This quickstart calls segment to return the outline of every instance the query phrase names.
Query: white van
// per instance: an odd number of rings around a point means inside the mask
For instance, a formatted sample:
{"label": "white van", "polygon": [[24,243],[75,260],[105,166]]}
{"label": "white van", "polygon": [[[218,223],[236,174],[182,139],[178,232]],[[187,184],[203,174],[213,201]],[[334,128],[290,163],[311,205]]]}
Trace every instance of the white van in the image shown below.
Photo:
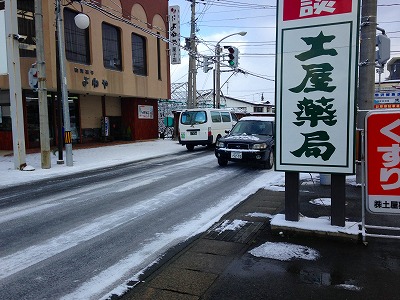
{"label": "white van", "polygon": [[229,110],[219,109],[198,108],[196,109],[188,109],[182,111],[179,119],[179,143],[186,146],[189,151],[192,151],[196,145],[210,146],[216,143],[217,139],[225,135],[226,135],[226,129],[230,131],[237,121],[237,116]]}

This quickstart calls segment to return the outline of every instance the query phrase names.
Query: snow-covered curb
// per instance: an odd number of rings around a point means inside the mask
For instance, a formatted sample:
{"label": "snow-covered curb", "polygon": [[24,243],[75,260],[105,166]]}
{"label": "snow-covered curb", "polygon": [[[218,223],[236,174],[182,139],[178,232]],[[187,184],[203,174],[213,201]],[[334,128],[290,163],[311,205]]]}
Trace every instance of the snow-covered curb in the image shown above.
{"label": "snow-covered curb", "polygon": [[336,237],[347,238],[357,240],[360,233],[358,222],[345,222],[345,227],[338,226],[334,226],[330,224],[330,220],[325,218],[310,218],[302,216],[298,222],[285,220],[285,214],[277,214],[271,221],[271,229],[274,231],[291,231],[322,235]]}

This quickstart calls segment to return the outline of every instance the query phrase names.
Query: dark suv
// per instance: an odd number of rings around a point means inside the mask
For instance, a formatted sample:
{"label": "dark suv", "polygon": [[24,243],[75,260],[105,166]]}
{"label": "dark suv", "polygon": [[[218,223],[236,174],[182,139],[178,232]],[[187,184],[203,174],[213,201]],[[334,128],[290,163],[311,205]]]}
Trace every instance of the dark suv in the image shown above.
{"label": "dark suv", "polygon": [[239,121],[225,137],[219,139],[216,143],[215,154],[218,160],[218,164],[221,166],[226,166],[228,161],[245,162],[255,162],[260,164],[263,168],[270,169],[273,167],[274,162],[274,158],[273,154],[274,150],[274,132],[275,118],[273,117],[250,116],[241,118]]}

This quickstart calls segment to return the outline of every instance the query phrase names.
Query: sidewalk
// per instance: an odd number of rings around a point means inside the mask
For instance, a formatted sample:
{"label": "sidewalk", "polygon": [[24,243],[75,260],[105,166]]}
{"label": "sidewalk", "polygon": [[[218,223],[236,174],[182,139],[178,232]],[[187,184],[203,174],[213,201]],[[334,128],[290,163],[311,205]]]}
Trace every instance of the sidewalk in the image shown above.
{"label": "sidewalk", "polygon": [[[231,211],[222,221],[216,224],[196,240],[153,273],[148,275],[121,299],[125,300],[130,299],[198,299],[205,294],[234,260],[243,255],[260,235],[268,226],[269,216],[279,213],[283,208],[283,192],[275,192],[261,189],[236,208]],[[221,227],[226,226],[226,222],[233,224],[236,220],[246,221],[245,225],[235,230],[228,230],[220,232]]]}
{"label": "sidewalk", "polygon": [[[319,234],[324,234],[326,228],[318,228],[305,235],[295,230],[287,230],[277,227],[272,231],[271,224],[284,210],[283,182],[277,189],[262,188],[234,208],[206,232],[195,238],[187,245],[181,245],[182,250],[174,256],[168,253],[161,259],[160,263],[149,268],[138,282],[129,283],[134,287],[119,299],[169,299],[217,299],[215,300],[290,299],[397,299],[400,292],[400,253],[400,242],[396,240],[371,239],[367,247],[361,243],[333,240],[327,235],[322,238]],[[186,149],[173,141],[162,141],[158,140],[122,145],[116,145],[94,149],[74,149],[74,167],[69,167],[52,164],[51,170],[40,169],[40,153],[27,155],[27,161],[35,166],[37,170],[30,172],[12,170],[12,156],[0,156],[0,174],[3,178],[0,187],[22,184],[25,182],[80,172],[96,168],[182,152],[186,153]],[[316,199],[323,204],[330,198],[330,186],[321,186],[318,179],[301,182],[300,191],[300,211],[303,216],[300,221],[310,218],[322,224],[329,224],[330,206],[316,205],[310,202]],[[349,183],[346,187],[346,216],[352,224],[353,233],[358,231],[357,225],[361,220],[361,188]],[[291,222],[291,229],[297,226],[302,222]],[[377,217],[369,215],[369,220],[374,221]],[[399,218],[395,218],[398,226],[400,226]],[[52,160],[57,159],[56,155],[52,155]]]}
{"label": "sidewalk", "polygon": [[[272,232],[270,224],[271,217],[284,210],[284,192],[280,192],[261,189],[235,208],[216,224],[173,257],[164,262],[156,269],[149,270],[139,282],[131,283],[135,286],[119,299],[123,300],[144,299],[158,300],[171,299],[189,300],[202,299],[228,300],[277,299],[398,299],[400,274],[399,269],[400,264],[399,241],[375,240],[367,247],[361,243],[318,237],[291,232]],[[316,207],[309,202],[316,198],[330,197],[330,188],[319,185],[301,186],[300,205],[302,213],[310,217],[327,216],[330,211],[329,207]],[[351,219],[359,219],[361,215],[361,187],[346,185],[347,208]],[[291,246],[295,249],[287,251]],[[284,256],[289,253],[289,258]]]}

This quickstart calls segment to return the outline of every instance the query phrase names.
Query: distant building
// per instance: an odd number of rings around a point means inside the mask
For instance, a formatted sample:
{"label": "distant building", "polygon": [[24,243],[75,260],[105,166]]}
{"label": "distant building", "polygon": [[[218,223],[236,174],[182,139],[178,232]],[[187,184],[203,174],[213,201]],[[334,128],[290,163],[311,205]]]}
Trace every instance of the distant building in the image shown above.
{"label": "distant building", "polygon": [[374,104],[374,108],[379,109],[400,108],[400,57],[393,57],[387,64],[387,69],[390,73],[389,78],[388,78],[381,82],[377,82],[375,85]]}
{"label": "distant building", "polygon": [[246,101],[229,97],[225,97],[225,104],[227,108],[233,108],[235,111],[245,113],[274,113],[275,111],[275,105],[272,104],[267,102],[258,102],[258,103]]}
{"label": "distant building", "polygon": [[[220,108],[229,108],[241,113],[275,113],[275,106],[267,101],[252,102],[239,99],[222,95],[221,94],[220,101]],[[207,90],[198,90],[196,99],[197,103],[197,107],[204,108],[211,108],[215,106],[213,92],[212,88]],[[186,98],[187,90],[177,88],[173,90],[171,97],[174,102],[180,103],[181,107],[186,104]],[[178,86],[185,86],[182,84],[175,84]]]}
{"label": "distant building", "polygon": [[400,57],[393,57],[387,64],[387,69],[390,73],[390,77],[388,77],[392,80],[399,80],[400,82]]}
{"label": "distant building", "polygon": [[[90,27],[84,30],[77,28],[73,19],[81,10],[81,5],[76,1],[62,1],[63,28],[65,40],[67,82],[69,95],[70,121],[74,142],[83,143],[100,140],[104,134],[101,123],[106,119],[109,123],[109,138],[138,140],[158,138],[158,99],[170,99],[170,72],[168,44],[161,38],[168,38],[168,0],[149,1],[145,0],[100,0],[92,2],[97,8],[89,8],[83,5],[83,12],[90,17]],[[21,75],[26,148],[39,147],[39,118],[37,94],[28,85],[28,70],[36,61],[34,6],[34,0],[18,0],[18,33],[27,39],[20,45],[25,49],[20,49]],[[46,84],[48,92],[49,121],[51,145],[55,145],[59,137],[59,103],[57,99],[57,56],[56,52],[55,1],[42,0],[43,13],[46,72]],[[12,143],[10,101],[8,75],[0,75],[0,150],[12,150]],[[4,10],[4,2],[0,1],[0,10]]]}

